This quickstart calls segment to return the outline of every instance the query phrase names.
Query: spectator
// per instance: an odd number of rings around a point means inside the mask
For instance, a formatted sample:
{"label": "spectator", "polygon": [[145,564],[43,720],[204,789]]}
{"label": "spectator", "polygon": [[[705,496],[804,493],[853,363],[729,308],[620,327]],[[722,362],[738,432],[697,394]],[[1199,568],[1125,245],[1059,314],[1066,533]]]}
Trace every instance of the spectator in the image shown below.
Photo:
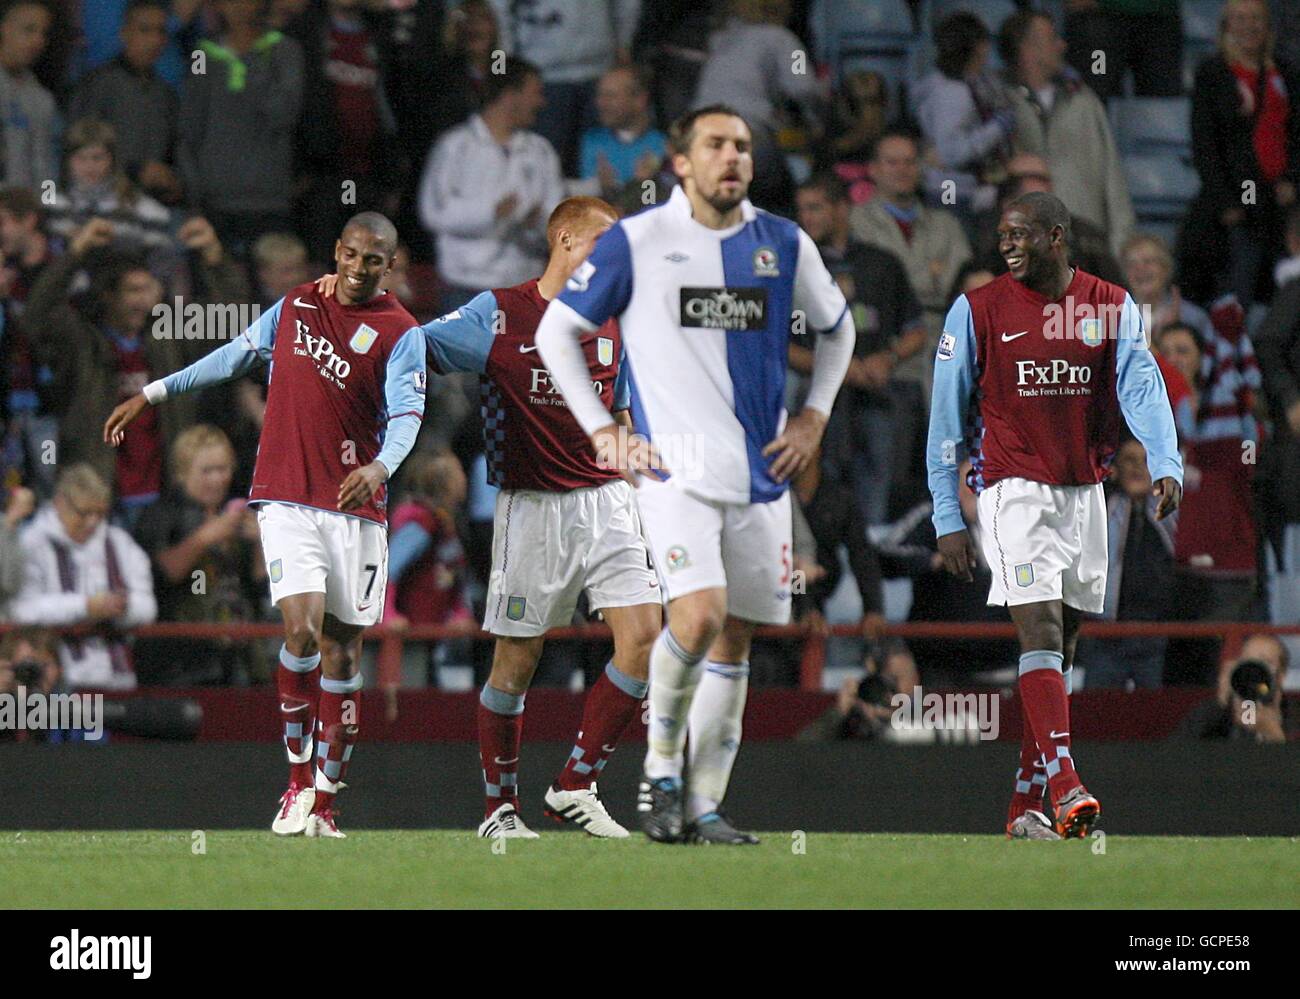
{"label": "spectator", "polygon": [[[1035,154],[1017,153],[1007,164],[1008,175],[999,187],[997,204],[990,210],[981,214],[974,220],[976,259],[995,275],[1006,273],[1007,266],[1000,249],[997,228],[1003,208],[1021,195],[1034,191],[1053,193],[1053,187],[1050,168],[1045,159]],[[1109,241],[1104,231],[1092,223],[1076,215],[1070,215],[1069,255],[1071,262],[1089,273],[1116,284],[1124,285],[1124,275],[1111,252]]]}
{"label": "spectator", "polygon": [[1219,50],[1199,65],[1193,86],[1191,121],[1193,162],[1201,181],[1200,191],[1187,216],[1181,254],[1183,284],[1192,298],[1206,301],[1226,290],[1232,291],[1245,308],[1270,297],[1272,264],[1282,251],[1282,215],[1296,200],[1296,186],[1300,179],[1300,111],[1294,105],[1300,86],[1296,68],[1275,60],[1264,0],[1228,0],[1221,15]]}
{"label": "spectator", "polygon": [[[94,71],[117,56],[125,47],[122,30],[135,5],[135,0],[95,0],[77,4],[77,25],[80,29],[78,71],[87,70]],[[167,16],[164,23],[166,39],[162,54],[155,64],[159,75],[171,88],[178,88],[191,68],[191,51],[198,39],[206,0],[163,0],[162,5]],[[281,7],[286,0],[271,0],[272,9]],[[308,0],[291,0],[301,5]]]}
{"label": "spectator", "polygon": [[1067,43],[1066,58],[1075,71],[1104,102],[1121,95],[1126,73],[1132,72],[1134,95],[1141,97],[1176,97],[1182,95],[1182,30],[1178,0],[1066,0],[1064,30]]}
{"label": "spectator", "polygon": [[386,50],[379,45],[379,21],[363,8],[362,0],[326,0],[295,23],[294,34],[304,54],[303,112],[298,121],[296,171],[304,191],[297,210],[311,255],[317,260],[330,260],[337,235],[359,206],[372,206],[388,215],[394,214],[403,165],[397,142],[397,124],[388,96],[389,69]]}
{"label": "spectator", "polygon": [[[1242,459],[1258,445],[1258,432],[1254,414],[1254,396],[1260,386],[1260,374],[1239,303],[1229,297],[1212,307],[1210,339],[1200,342],[1191,328],[1177,324],[1166,327],[1156,342],[1157,349],[1179,369],[1192,389],[1174,408],[1186,471],[1175,550],[1174,605],[1181,617],[1191,620],[1257,620],[1257,545],[1253,492],[1254,462]],[[1217,656],[1217,640],[1171,642],[1169,681],[1207,682]]]}
{"label": "spectator", "polygon": [[0,10],[0,106],[5,109],[0,126],[0,165],[4,184],[41,189],[43,184],[54,181],[58,174],[58,115],[53,95],[38,81],[31,69],[46,47],[52,14],[40,0],[17,0]]}
{"label": "spectator", "polygon": [[895,694],[904,693],[910,697],[920,683],[920,676],[915,659],[902,643],[891,643],[883,649],[872,649],[864,663],[865,674],[861,677],[849,677],[842,683],[835,702],[822,716],[802,730],[796,738],[802,742],[818,742],[886,738],[896,709],[891,702]]}
{"label": "spectator", "polygon": [[925,347],[895,369],[897,377],[911,379],[923,385],[927,396],[932,377],[932,361],[950,301],[947,294],[959,269],[971,258],[970,245],[957,218],[948,211],[923,204],[920,197],[920,159],[917,139],[904,131],[889,130],[880,137],[868,168],[877,191],[873,200],[855,207],[850,214],[851,231],[857,239],[890,252],[902,262],[913,290],[924,311],[927,338]]}
{"label": "spectator", "polygon": [[[404,629],[410,624],[455,626],[470,634],[478,629],[468,601],[466,558],[454,519],[468,496],[467,480],[459,461],[447,450],[414,453],[401,471],[407,497],[393,511],[384,624]],[[404,686],[422,686],[437,682],[436,667],[449,651],[445,644],[406,643],[402,667]]]}
{"label": "spectator", "polygon": [[[797,193],[799,223],[818,245],[826,265],[846,296],[856,330],[854,354],[846,378],[846,390],[839,396],[825,445],[834,476],[851,482],[860,514],[866,524],[882,524],[889,515],[891,484],[916,467],[905,460],[923,432],[925,417],[917,383],[893,378],[896,366],[919,351],[926,341],[925,319],[902,266],[890,252],[857,240],[849,232],[850,202],[844,185],[835,175],[820,175],[801,185]],[[791,342],[790,367],[804,375],[812,373],[812,349]]]}
{"label": "spectator", "polygon": [[[1277,744],[1296,739],[1300,726],[1281,694],[1283,680],[1288,668],[1289,653],[1286,647],[1275,635],[1258,634],[1249,636],[1243,643],[1240,656],[1234,660],[1224,660],[1220,667],[1215,697],[1196,706],[1183,720],[1176,733],[1177,738],[1209,740],[1238,740]],[[1249,666],[1263,666],[1262,675]]]}
{"label": "spectator", "polygon": [[171,235],[171,212],[156,200],[138,190],[123,172],[117,154],[116,136],[112,125],[92,117],[74,122],[64,136],[65,155],[63,181],[48,215],[47,227],[51,234],[66,242],[92,218],[103,218],[113,225],[112,247],[120,252],[148,254],[151,268],[163,281],[174,272],[180,260],[180,252]]}
{"label": "spectator", "polygon": [[501,34],[501,45],[507,54],[524,58],[537,67],[545,87],[545,105],[537,118],[537,131],[550,142],[559,156],[564,176],[576,176],[578,145],[581,134],[592,123],[591,111],[598,78],[613,65],[629,65],[632,42],[640,14],[641,0],[532,0],[523,4],[515,0],[492,0]]}
{"label": "spectator", "polygon": [[818,161],[821,169],[830,169],[848,185],[851,201],[855,205],[868,201],[875,192],[868,171],[868,161],[879,138],[885,130],[888,112],[888,84],[879,72],[872,70],[853,70],[843,74],[841,85],[833,94],[826,134],[818,149]]}
{"label": "spectator", "polygon": [[1266,523],[1270,544],[1268,548],[1270,618],[1274,624],[1300,624],[1300,488],[1296,488],[1300,480],[1300,207],[1293,207],[1287,217],[1286,238],[1290,256],[1279,264],[1276,275],[1279,290],[1254,337],[1262,378],[1262,383],[1273,425],[1273,438],[1265,452],[1261,476],[1267,471],[1268,488],[1264,492],[1264,504],[1271,515]]}
{"label": "spectator", "polygon": [[203,40],[198,47],[205,60],[205,72],[187,74],[181,88],[180,139],[178,159],[188,200],[209,218],[235,258],[246,259],[253,243],[263,232],[294,230],[292,214],[293,140],[302,100],[304,61],[299,43],[264,27],[265,5],[257,0],[217,0],[215,6],[222,25],[218,38]]}
{"label": "spectator", "polygon": [[1127,288],[1138,306],[1150,310],[1148,336],[1154,341],[1167,326],[1177,323],[1192,327],[1201,343],[1207,342],[1212,334],[1210,318],[1203,308],[1184,298],[1172,281],[1174,263],[1169,247],[1159,236],[1137,232],[1126,242],[1122,252],[1124,279],[1121,283]]}
{"label": "spectator", "polygon": [[1008,17],[999,31],[999,51],[1013,84],[1012,98],[1017,114],[1016,141],[1019,150],[1040,155],[1050,163],[1054,192],[1070,211],[1102,229],[1107,235],[1112,253],[1117,255],[1134,227],[1135,218],[1121,161],[1104,105],[1063,60],[1065,44],[1057,34],[1050,17],[1040,12],[1022,10]]}
{"label": "spectator", "polygon": [[595,95],[599,126],[587,130],[582,136],[579,177],[598,182],[598,194],[612,201],[624,186],[633,181],[644,182],[658,173],[667,150],[667,142],[663,133],[652,127],[649,105],[649,92],[644,75],[632,66],[609,69],[600,79]]}
{"label": "spectator", "polygon": [[545,264],[547,217],[564,193],[559,160],[549,142],[530,129],[544,100],[541,78],[535,66],[512,58],[502,74],[490,74],[484,110],[439,138],[429,156],[421,183],[420,202],[422,222],[436,237],[440,274],[446,285],[442,311],[451,312],[485,288],[510,286],[540,273]]}
{"label": "spectator", "polygon": [[702,68],[708,58],[708,40],[717,18],[718,0],[656,0],[644,4],[633,45],[635,62],[648,68],[654,82],[652,97],[656,121],[665,126],[690,110]]}
{"label": "spectator", "polygon": [[59,647],[64,680],[70,688],[133,689],[137,684],[125,629],[154,621],[157,615],[148,558],[126,531],[106,523],[112,495],[107,483],[87,464],[71,464],[60,473],[53,502],[43,505],[21,536],[25,565],[23,588],[11,606],[16,622],[53,627],[88,625],[93,629],[88,635],[65,638]]}
{"label": "spectator", "polygon": [[968,11],[957,11],[944,18],[934,29],[937,68],[918,82],[912,101],[925,140],[933,147],[938,162],[928,172],[927,193],[969,216],[991,208],[997,195],[997,186],[1006,176],[1006,165],[1012,154],[1017,119],[1006,86],[987,69],[992,42],[982,20]]}
{"label": "spectator", "polygon": [[0,416],[3,421],[3,434],[0,443],[0,481],[7,484],[27,482],[45,499],[52,495],[55,465],[43,459],[58,434],[57,412],[63,401],[59,397],[50,365],[36,362],[30,342],[20,323],[30,289],[53,255],[50,242],[44,231],[44,209],[38,197],[28,188],[12,187],[0,189],[0,251],[3,255],[0,283],[5,292],[0,319]]}
{"label": "spectator", "polygon": [[36,505],[35,493],[21,485],[6,488],[3,515],[0,519],[0,621],[7,621],[12,617],[9,603],[22,588],[24,559],[19,534],[21,523],[34,512]]}
{"label": "spectator", "polygon": [[168,8],[164,0],[131,0],[120,29],[121,53],[83,78],[77,86],[68,110],[70,121],[94,118],[110,124],[117,139],[116,158],[122,170],[136,185],[166,204],[178,204],[183,193],[174,167],[178,122],[178,106],[175,88],[159,76],[156,67],[168,44]]}
{"label": "spectator", "polygon": [[494,53],[500,51],[499,31],[495,11],[489,0],[466,0],[447,14],[445,45],[447,52],[445,68],[437,87],[435,100],[437,105],[435,135],[466,121],[470,116],[482,110],[492,68]]}
{"label": "spectator", "polygon": [[[243,498],[230,498],[236,455],[227,437],[213,425],[200,424],[184,429],[171,446],[171,486],[163,498],[142,514],[134,535],[151,560],[160,618],[167,621],[216,623],[254,620],[265,576],[256,519]],[[257,643],[155,638],[136,643],[137,675],[143,685],[193,686],[207,684],[246,685],[250,678],[268,678]]]}
{"label": "spectator", "polygon": [[310,280],[313,273],[306,246],[295,234],[284,232],[273,232],[262,235],[254,244],[252,250],[252,260],[256,282],[256,296],[261,308],[268,309],[297,286]]}
{"label": "spectator", "polygon": [[[0,636],[0,696],[13,697],[21,687],[28,696],[38,694],[47,697],[65,693],[59,663],[59,644],[57,636],[49,629],[34,627],[19,627]],[[97,732],[85,728],[67,729],[45,727],[16,729],[0,725],[0,741],[33,741],[54,744],[85,741],[87,734],[92,738],[105,739],[102,728]],[[59,719],[54,715],[48,724],[56,724]],[[89,727],[89,719],[83,717],[83,723]]]}
{"label": "spectator", "polygon": [[[1113,460],[1114,487],[1107,494],[1109,561],[1103,619],[1126,621],[1165,621],[1171,617],[1175,535],[1177,514],[1163,520],[1156,519],[1157,502],[1152,493],[1152,482],[1147,467],[1145,448],[1132,437],[1121,444]],[[1113,639],[1082,639],[1076,660],[1084,669],[1087,688],[1160,688],[1168,639],[1160,636]]]}
{"label": "spectator", "polygon": [[[78,272],[93,254],[101,254],[114,237],[112,224],[95,218],[73,236],[67,254],[46,268],[30,294],[22,328],[31,341],[36,361],[50,365],[66,410],[60,414],[59,463],[89,462],[102,479],[114,483],[122,516],[129,522],[145,507],[156,500],[161,490],[164,452],[182,429],[195,421],[197,400],[177,399],[174,404],[144,413],[121,447],[114,449],[103,442],[101,428],[116,404],[138,392],[145,383],[187,365],[214,345],[214,341],[146,336],[146,327],[163,296],[160,285],[141,260],[114,254],[96,270],[89,291],[73,303],[68,296]],[[226,302],[247,300],[247,288],[237,265],[228,258],[211,225],[199,217],[186,222],[177,235],[197,255],[200,272],[213,300]]]}
{"label": "spectator", "polygon": [[784,26],[789,16],[789,0],[730,0],[730,15],[722,27],[710,34],[708,60],[704,65],[694,97],[694,107],[722,104],[736,109],[749,124],[753,138],[754,178],[750,188],[750,199],[756,206],[787,215],[793,203],[793,181],[776,137],[785,104],[797,105],[807,118],[818,123],[824,115],[822,105],[829,100],[829,88],[818,79],[800,40]]}

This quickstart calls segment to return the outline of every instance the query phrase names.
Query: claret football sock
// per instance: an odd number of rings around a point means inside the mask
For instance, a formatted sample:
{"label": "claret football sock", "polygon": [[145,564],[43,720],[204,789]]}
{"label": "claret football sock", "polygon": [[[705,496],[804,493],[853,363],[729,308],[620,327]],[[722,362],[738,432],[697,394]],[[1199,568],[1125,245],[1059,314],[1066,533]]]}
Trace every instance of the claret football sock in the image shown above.
{"label": "claret football sock", "polygon": [[311,788],[313,780],[313,739],[320,693],[320,652],[308,657],[295,657],[282,645],[276,674],[283,739],[290,765],[290,783]]}
{"label": "claret football sock", "polygon": [[1056,801],[1081,783],[1075,771],[1070,752],[1069,709],[1064,679],[1061,670],[1063,659],[1062,653],[1049,650],[1025,652],[1020,656],[1019,673],[1019,689],[1024,713],[1032,729],[1033,736],[1044,758],[1044,768],[1052,800]]}
{"label": "claret football sock", "polygon": [[319,720],[317,733],[314,813],[330,810],[345,775],[359,732],[360,710],[360,693],[364,680],[359,673],[349,679],[337,680],[323,677],[320,682]]}
{"label": "claret football sock", "polygon": [[1038,749],[1028,718],[1023,716],[1020,761],[1016,772],[1015,787],[1007,817],[1008,825],[1028,810],[1043,810],[1043,798],[1047,782],[1042,756]]}
{"label": "claret football sock", "polygon": [[684,759],[683,752],[687,731],[687,717],[700,676],[705,653],[694,654],[685,650],[673,636],[670,626],[666,626],[652,648],[650,658],[650,715],[647,734],[648,748],[645,764],[645,773],[649,778],[681,777]]}
{"label": "claret football sock", "polygon": [[583,719],[576,743],[566,764],[556,782],[566,791],[589,787],[599,776],[622,734],[634,717],[647,693],[648,683],[631,677],[619,670],[611,660],[588,694],[585,701]]}
{"label": "claret football sock", "polygon": [[710,660],[706,664],[689,714],[690,762],[690,797],[689,818],[693,819],[716,810],[725,796],[730,775],[740,744],[749,673],[749,663],[721,663]]}
{"label": "claret football sock", "polygon": [[525,695],[507,693],[485,683],[480,696],[477,714],[481,763],[485,788],[485,817],[489,816],[501,805],[507,802],[517,806],[517,781]]}

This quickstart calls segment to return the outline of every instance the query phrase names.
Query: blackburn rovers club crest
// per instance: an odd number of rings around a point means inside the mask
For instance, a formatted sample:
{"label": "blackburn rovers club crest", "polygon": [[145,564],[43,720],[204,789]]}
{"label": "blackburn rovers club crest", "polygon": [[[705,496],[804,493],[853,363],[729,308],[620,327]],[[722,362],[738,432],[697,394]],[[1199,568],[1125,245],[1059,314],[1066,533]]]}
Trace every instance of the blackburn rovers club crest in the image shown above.
{"label": "blackburn rovers club crest", "polygon": [[769,247],[762,247],[755,251],[753,259],[755,277],[779,277],[779,262],[776,252]]}
{"label": "blackburn rovers club crest", "polygon": [[1021,587],[1028,587],[1034,582],[1034,574],[1032,564],[1026,564],[1015,565],[1015,576],[1017,584]]}
{"label": "blackburn rovers club crest", "polygon": [[526,608],[526,597],[513,595],[508,598],[506,614],[508,619],[516,621],[522,620],[524,616]]}
{"label": "blackburn rovers club crest", "polygon": [[683,546],[676,545],[669,548],[666,555],[667,566],[670,572],[682,569],[690,565],[690,561],[687,551]]}
{"label": "blackburn rovers club crest", "polygon": [[279,583],[283,579],[282,564],[282,559],[275,559],[268,568],[270,580],[275,583]]}
{"label": "blackburn rovers club crest", "polygon": [[612,338],[604,337],[597,337],[597,356],[598,362],[602,365],[608,366],[613,364],[614,357],[613,342]]}
{"label": "blackburn rovers club crest", "polygon": [[1096,347],[1100,345],[1103,339],[1102,321],[1096,317],[1079,320],[1078,327],[1078,337],[1087,347]]}
{"label": "blackburn rovers club crest", "polygon": [[349,343],[350,349],[356,353],[365,354],[379,337],[378,332],[366,324],[362,323],[355,332]]}

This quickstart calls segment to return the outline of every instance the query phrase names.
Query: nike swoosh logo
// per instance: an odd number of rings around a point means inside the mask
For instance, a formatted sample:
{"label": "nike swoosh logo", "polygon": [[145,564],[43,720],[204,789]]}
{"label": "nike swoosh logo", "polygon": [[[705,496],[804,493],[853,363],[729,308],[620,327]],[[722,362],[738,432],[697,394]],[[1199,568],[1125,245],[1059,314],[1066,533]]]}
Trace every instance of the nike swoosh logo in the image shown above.
{"label": "nike swoosh logo", "polygon": [[1009,342],[1027,334],[1030,331],[1026,330],[1015,334],[1002,333],[1001,336],[1002,342]]}
{"label": "nike swoosh logo", "polygon": [[1049,738],[1054,739],[1063,738],[1069,735],[1069,731],[1062,732],[1050,731],[1049,734]]}
{"label": "nike swoosh logo", "polygon": [[303,302],[300,297],[296,297],[293,304],[298,307],[303,308],[317,310],[319,309],[319,307]]}
{"label": "nike swoosh logo", "polygon": [[291,707],[283,703],[279,704],[282,711],[289,713],[305,710],[308,706],[307,704],[302,704],[295,707]]}
{"label": "nike swoosh logo", "polygon": [[518,757],[508,760],[504,760],[499,757],[495,757],[494,760],[495,764],[500,765],[507,765],[517,763],[519,759]]}
{"label": "nike swoosh logo", "polygon": [[522,353],[529,353],[537,350],[538,349],[536,345],[528,346],[522,344],[518,350]]}

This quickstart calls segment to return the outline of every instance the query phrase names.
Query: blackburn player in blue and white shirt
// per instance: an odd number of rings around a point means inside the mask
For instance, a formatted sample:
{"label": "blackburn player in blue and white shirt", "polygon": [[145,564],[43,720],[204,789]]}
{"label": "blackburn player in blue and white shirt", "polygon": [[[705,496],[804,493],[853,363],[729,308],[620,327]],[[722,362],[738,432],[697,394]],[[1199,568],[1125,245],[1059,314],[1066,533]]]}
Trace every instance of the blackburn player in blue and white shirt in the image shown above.
{"label": "blackburn player in blue and white shirt", "polygon": [[[535,338],[540,353],[579,424],[590,436],[598,456],[636,480],[642,520],[669,599],[668,623],[651,652],[649,747],[638,805],[644,830],[653,840],[755,843],[719,811],[739,745],[752,634],[756,624],[790,621],[791,515],[788,482],[814,457],[852,352],[855,331],[843,295],[828,273],[812,240],[794,223],[755,209],[745,197],[753,176],[752,138],[748,123],[730,107],[708,106],[682,117],[670,131],[673,167],[683,182],[668,202],[613,225],[548,308]],[[634,428],[651,446],[633,446],[593,391],[579,338],[616,316],[623,334]],[[814,370],[806,407],[787,420],[783,405],[788,342],[792,329],[816,335]],[[688,725],[691,748],[689,796],[681,782]]]}

